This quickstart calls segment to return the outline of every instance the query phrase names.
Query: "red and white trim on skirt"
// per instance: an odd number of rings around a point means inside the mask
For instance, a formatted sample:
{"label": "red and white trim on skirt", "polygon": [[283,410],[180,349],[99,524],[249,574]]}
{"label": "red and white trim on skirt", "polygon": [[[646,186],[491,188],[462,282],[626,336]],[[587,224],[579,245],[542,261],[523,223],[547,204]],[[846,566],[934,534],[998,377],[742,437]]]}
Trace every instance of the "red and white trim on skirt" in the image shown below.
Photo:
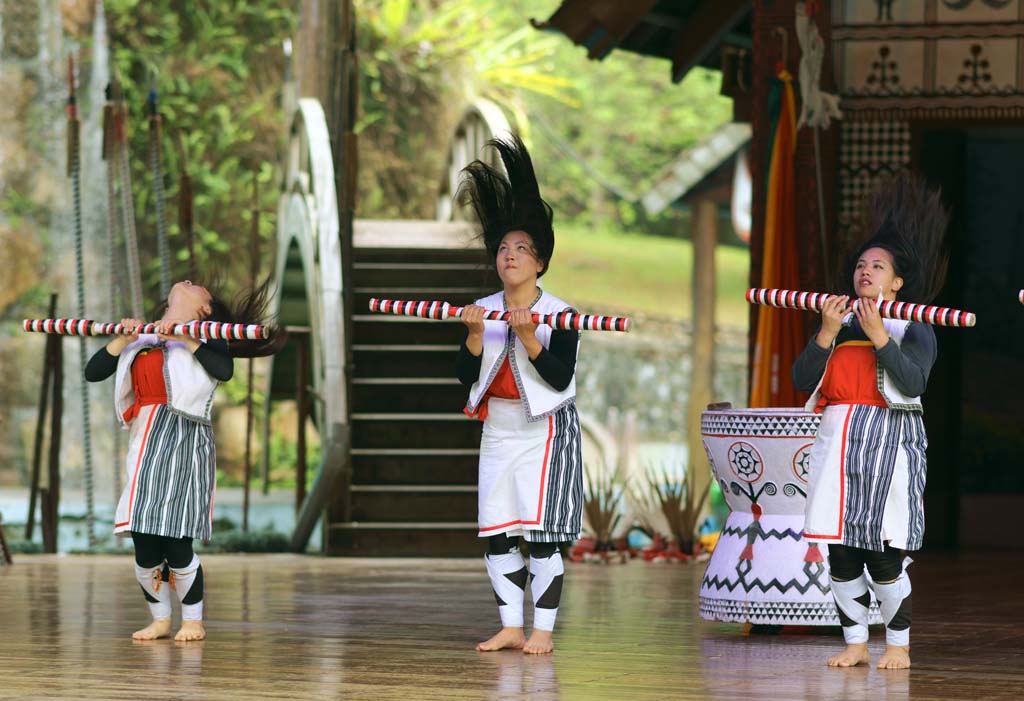
{"label": "red and white trim on skirt", "polygon": [[145,451],[153,419],[156,413],[155,409],[150,412],[140,445],[136,465],[133,474],[131,488],[129,494],[128,511],[128,520],[120,523],[115,523],[115,528],[119,528],[129,525],[130,523],[136,489],[137,479]]}
{"label": "red and white trim on skirt", "polygon": [[814,534],[805,532],[803,537],[820,539],[841,541],[843,537],[843,530],[845,506],[845,470],[847,459],[847,441],[850,421],[855,405],[850,404],[848,408],[843,427],[841,447],[840,474],[840,488],[839,511],[837,529],[837,533],[834,535]]}
{"label": "red and white trim on skirt", "polygon": [[497,525],[479,528],[479,533],[484,533],[490,531],[506,528],[517,525],[540,525],[543,511],[543,500],[545,492],[547,474],[551,452],[551,446],[554,430],[554,416],[548,416],[548,436],[546,440],[545,451],[542,468],[538,498],[537,515],[535,520],[531,521],[524,521],[520,519]]}

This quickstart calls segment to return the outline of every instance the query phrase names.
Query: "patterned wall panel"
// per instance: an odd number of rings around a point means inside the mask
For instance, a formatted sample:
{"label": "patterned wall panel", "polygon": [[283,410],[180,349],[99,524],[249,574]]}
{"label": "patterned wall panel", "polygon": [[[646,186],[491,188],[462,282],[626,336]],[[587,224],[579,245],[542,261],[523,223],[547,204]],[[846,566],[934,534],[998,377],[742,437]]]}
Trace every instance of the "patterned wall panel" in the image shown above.
{"label": "patterned wall panel", "polygon": [[841,231],[846,232],[854,222],[862,199],[878,176],[890,174],[910,163],[910,125],[904,121],[858,121],[844,120],[841,124],[839,222]]}
{"label": "patterned wall panel", "polygon": [[834,66],[844,117],[841,130],[839,174],[839,239],[845,244],[863,198],[877,178],[909,164],[911,123],[918,120],[1001,120],[1024,117],[1024,0],[832,0]]}

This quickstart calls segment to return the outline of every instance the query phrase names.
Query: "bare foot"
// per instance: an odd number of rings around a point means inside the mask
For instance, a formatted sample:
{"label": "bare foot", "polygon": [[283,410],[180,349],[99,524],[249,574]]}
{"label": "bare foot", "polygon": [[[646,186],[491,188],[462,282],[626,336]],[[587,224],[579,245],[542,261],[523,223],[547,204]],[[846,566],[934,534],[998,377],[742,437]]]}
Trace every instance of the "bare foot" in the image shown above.
{"label": "bare foot", "polygon": [[206,634],[202,620],[183,620],[181,627],[174,637],[175,640],[180,642],[201,640],[205,638]]}
{"label": "bare foot", "polygon": [[137,631],[132,634],[133,640],[154,640],[160,638],[166,637],[170,634],[171,626],[171,618],[165,618],[163,619],[154,619],[152,623],[144,628]]}
{"label": "bare foot", "polygon": [[525,636],[521,627],[503,627],[497,634],[487,641],[477,644],[476,651],[495,651],[503,649],[518,649],[523,648],[525,641]]}
{"label": "bare foot", "polygon": [[831,667],[853,667],[862,664],[868,664],[870,661],[869,651],[866,643],[860,644],[849,644],[843,652],[829,658],[827,664]]}
{"label": "bare foot", "polygon": [[553,652],[553,647],[552,632],[534,629],[529,639],[523,648],[524,654],[548,654]]}
{"label": "bare foot", "polygon": [[893,646],[887,646],[885,652],[876,666],[880,669],[908,669],[911,665],[909,654],[909,647]]}

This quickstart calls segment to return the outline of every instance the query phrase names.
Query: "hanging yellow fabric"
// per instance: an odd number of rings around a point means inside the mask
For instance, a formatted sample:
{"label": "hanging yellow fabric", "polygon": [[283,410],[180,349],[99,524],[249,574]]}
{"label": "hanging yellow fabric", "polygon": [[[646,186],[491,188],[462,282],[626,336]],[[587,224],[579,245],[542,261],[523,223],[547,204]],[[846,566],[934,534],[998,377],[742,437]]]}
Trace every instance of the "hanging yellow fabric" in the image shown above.
{"label": "hanging yellow fabric", "polygon": [[[774,131],[768,175],[767,205],[765,217],[761,287],[799,289],[800,279],[796,246],[796,201],[794,167],[796,136],[796,116],[792,77],[785,69],[779,69],[775,89],[781,90],[778,119]],[[801,403],[801,397],[790,381],[790,370],[803,344],[802,318],[798,312],[762,306],[758,310],[758,322],[751,377],[750,407],[794,406]]]}

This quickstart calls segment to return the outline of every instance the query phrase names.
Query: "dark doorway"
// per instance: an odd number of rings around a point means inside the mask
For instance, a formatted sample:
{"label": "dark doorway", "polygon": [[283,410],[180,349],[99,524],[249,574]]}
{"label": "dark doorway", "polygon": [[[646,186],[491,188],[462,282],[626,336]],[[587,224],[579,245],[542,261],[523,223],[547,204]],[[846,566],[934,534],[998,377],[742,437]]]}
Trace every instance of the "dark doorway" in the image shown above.
{"label": "dark doorway", "polygon": [[941,185],[952,214],[949,238],[951,259],[948,281],[937,303],[976,312],[979,324],[973,329],[937,329],[940,356],[925,396],[925,420],[930,441],[928,487],[926,492],[927,542],[931,545],[974,547],[1020,547],[1016,523],[1024,508],[1024,359],[1024,307],[1017,300],[1017,292],[1024,287],[1024,129],[921,129],[915,142],[918,166],[931,181]]}

